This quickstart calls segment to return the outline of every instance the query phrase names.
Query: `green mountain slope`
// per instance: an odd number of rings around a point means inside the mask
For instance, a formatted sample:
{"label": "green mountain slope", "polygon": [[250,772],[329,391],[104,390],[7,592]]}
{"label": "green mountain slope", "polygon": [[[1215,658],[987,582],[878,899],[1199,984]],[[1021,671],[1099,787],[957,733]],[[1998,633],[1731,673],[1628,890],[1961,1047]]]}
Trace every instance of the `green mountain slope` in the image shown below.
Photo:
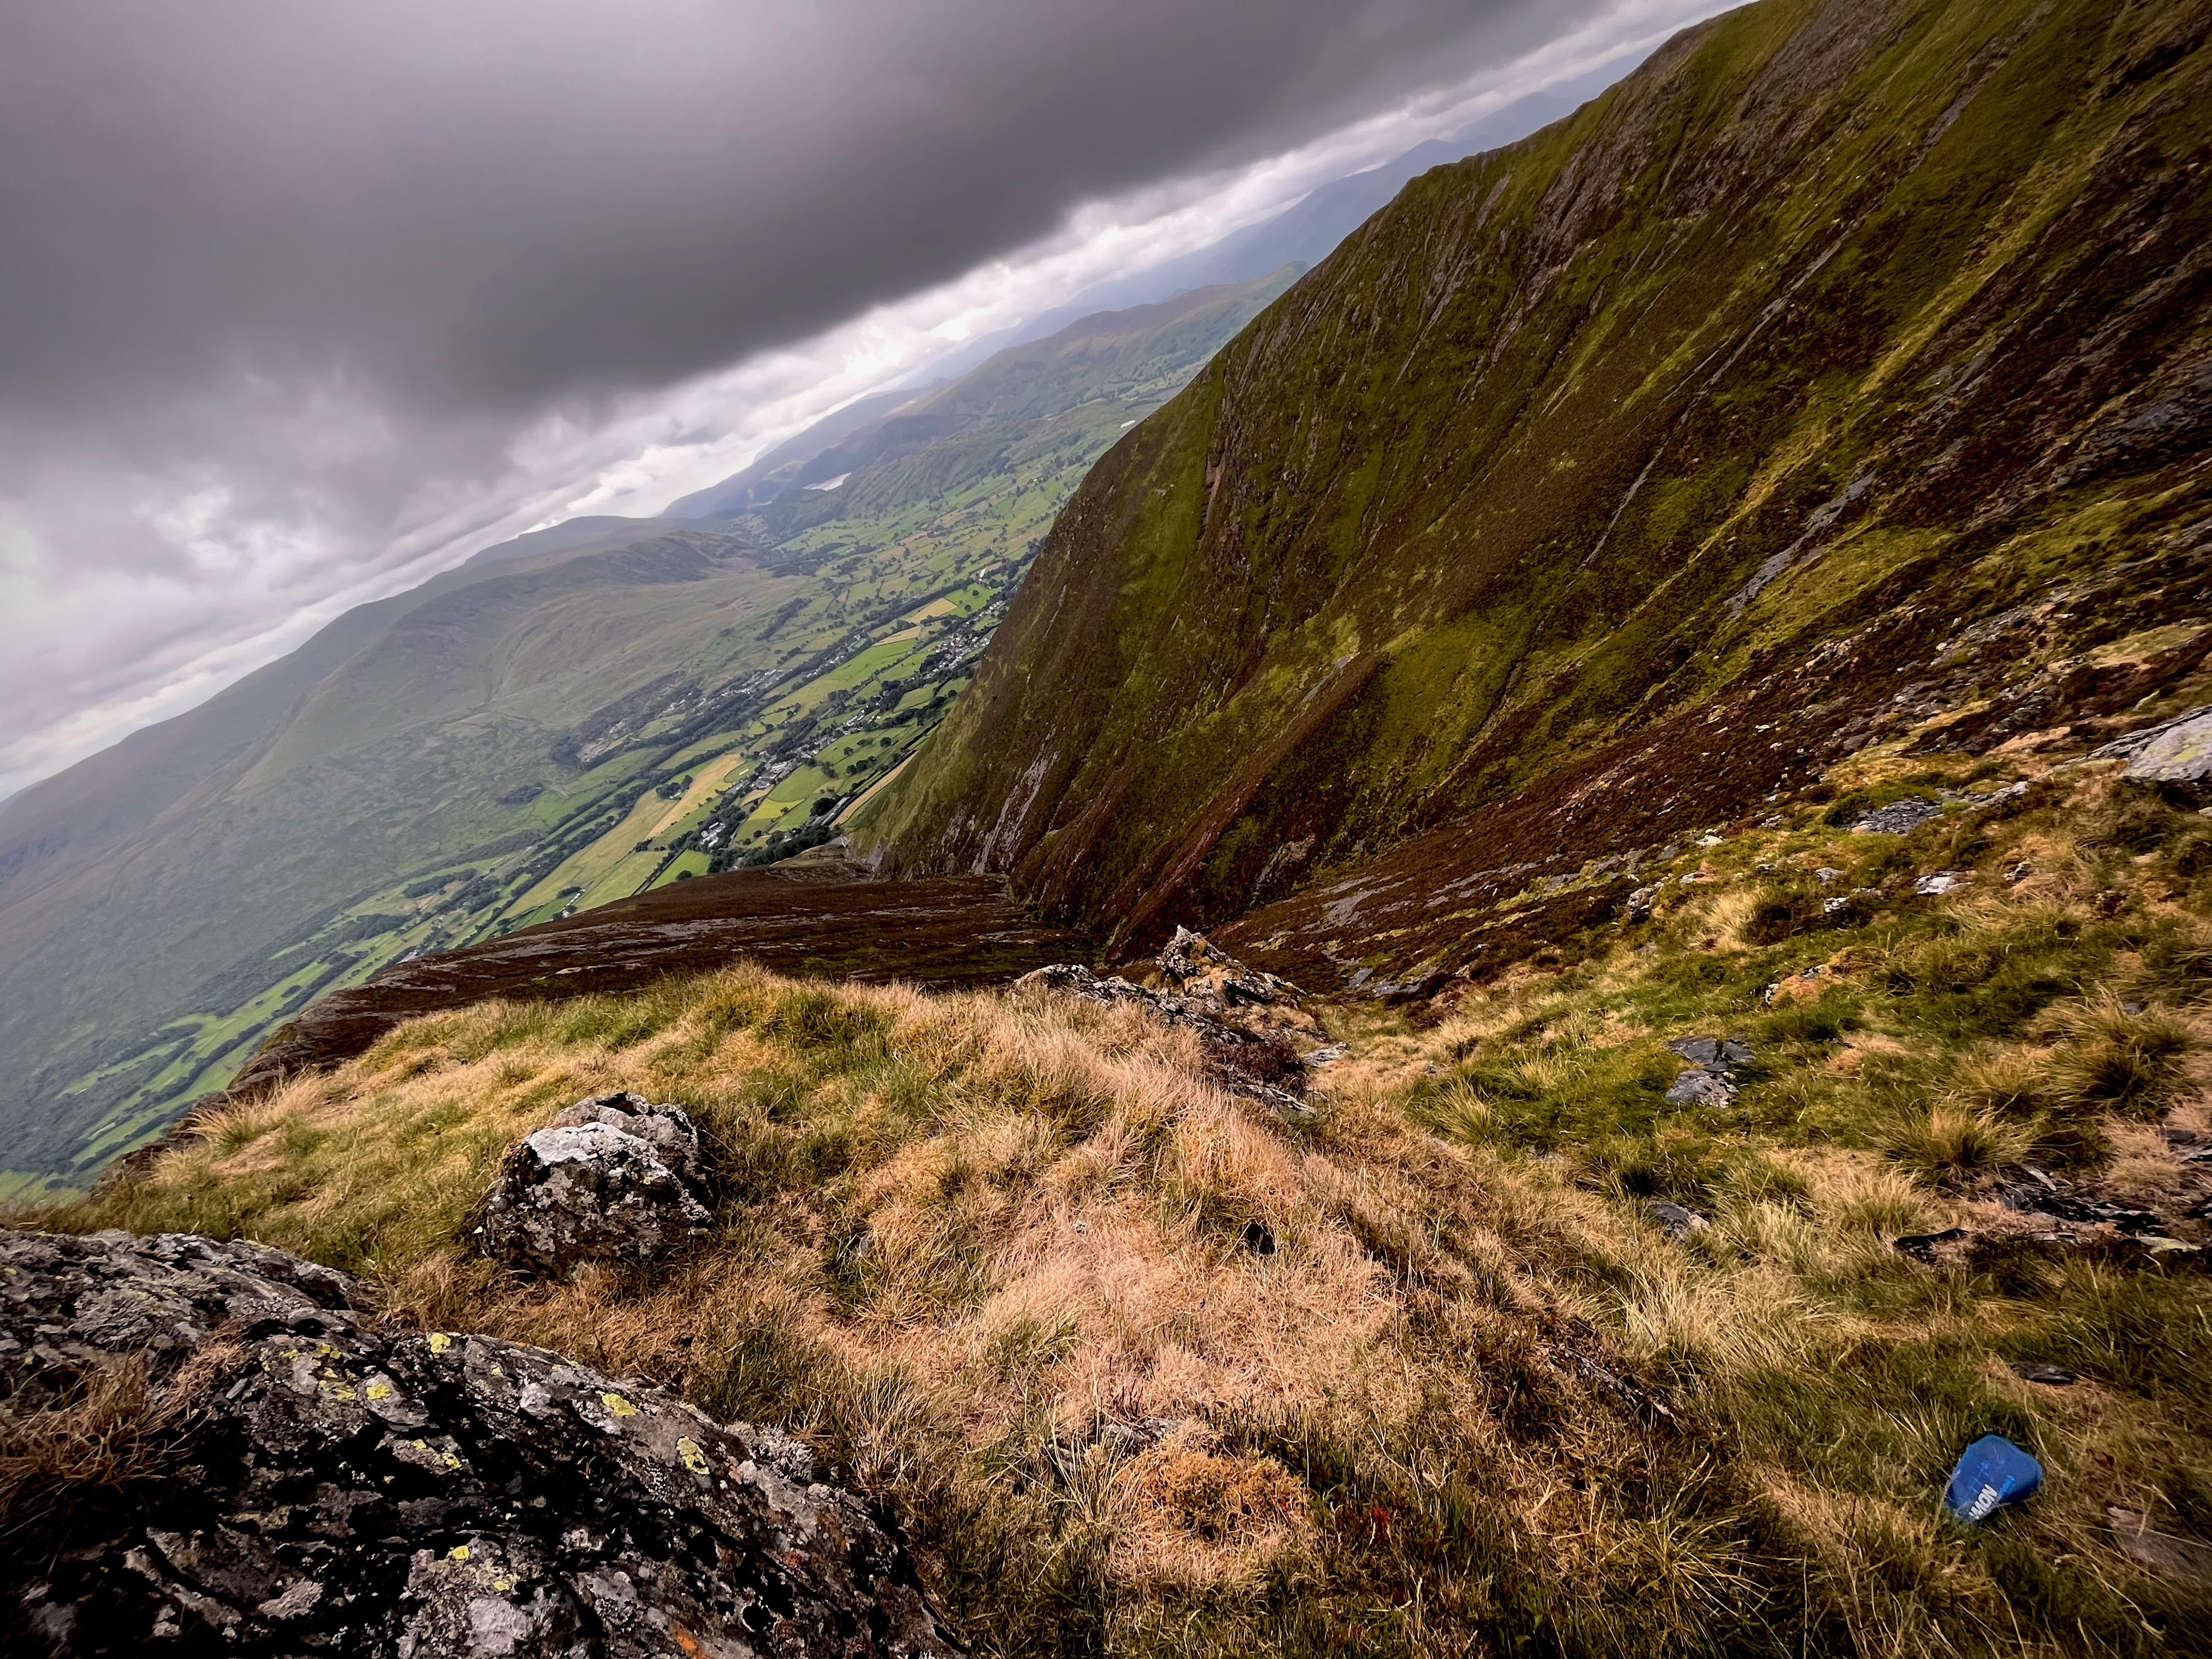
{"label": "green mountain slope", "polygon": [[731,865],[765,861],[829,837],[836,813],[894,769],[952,703],[1058,508],[1100,452],[1163,401],[1290,281],[1291,274],[1086,321],[993,361],[926,399],[927,441],[886,441],[836,489],[798,489],[734,519],[584,521],[519,539],[409,593],[349,614],[296,653],[202,708],[26,793],[0,826],[0,1055],[27,1084],[0,1108],[9,1145],[0,1194],[46,1181],[76,1184],[229,1077],[264,1036],[308,1000],[416,953],[454,947]]}
{"label": "green mountain slope", "polygon": [[855,817],[887,871],[1005,870],[1048,910],[1146,944],[1172,923],[1249,919],[1234,936],[1270,967],[1328,982],[1419,979],[1480,961],[1502,912],[1575,884],[1604,899],[1645,851],[1753,808],[1768,793],[1906,722],[1956,714],[1988,742],[2022,727],[1987,714],[2094,649],[2141,667],[2042,704],[2043,724],[2169,696],[2205,653],[2212,481],[2212,12],[2185,0],[1766,2],[1688,31],[1577,115],[1509,149],[1425,174],[1260,318],[1179,398],[1115,447],[1069,505],[968,693],[915,763]]}

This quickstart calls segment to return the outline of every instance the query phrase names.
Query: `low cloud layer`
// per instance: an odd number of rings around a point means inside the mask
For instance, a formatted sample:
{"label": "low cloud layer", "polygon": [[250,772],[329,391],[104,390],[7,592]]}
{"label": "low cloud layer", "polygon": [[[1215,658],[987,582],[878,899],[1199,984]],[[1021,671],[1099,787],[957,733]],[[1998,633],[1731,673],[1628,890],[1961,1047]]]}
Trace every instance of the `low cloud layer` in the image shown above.
{"label": "low cloud layer", "polygon": [[[1066,235],[1076,207],[1203,173],[1222,177],[1577,31],[1645,28],[1705,8],[1639,0],[824,0],[802,7],[694,0],[387,0],[367,8],[326,0],[76,0],[0,17],[0,794],[251,667],[293,625],[421,574],[471,527],[521,510],[513,493],[556,488],[557,467],[598,469],[599,497],[623,493],[583,434],[682,445],[700,398],[676,398],[641,423],[638,401],[933,289],[1009,250]],[[754,393],[790,396],[805,356],[755,371]]]}

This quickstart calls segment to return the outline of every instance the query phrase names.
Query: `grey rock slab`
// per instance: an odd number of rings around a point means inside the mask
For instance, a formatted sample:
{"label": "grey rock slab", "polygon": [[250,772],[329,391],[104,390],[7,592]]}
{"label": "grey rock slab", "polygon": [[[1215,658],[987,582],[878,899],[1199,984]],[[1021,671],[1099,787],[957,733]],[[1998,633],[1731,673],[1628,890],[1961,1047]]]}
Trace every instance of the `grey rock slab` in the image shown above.
{"label": "grey rock slab", "polygon": [[1869,812],[1851,826],[1852,832],[1905,835],[1942,816],[1942,809],[1939,802],[1925,798],[1906,798]]}
{"label": "grey rock slab", "polygon": [[1668,1104],[1724,1107],[1734,1104],[1737,1096],[1736,1087],[1725,1076],[1700,1067],[1685,1071],[1667,1091],[1664,1098]]}
{"label": "grey rock slab", "polygon": [[1698,1036],[1668,1040],[1662,1046],[1682,1059],[1707,1070],[1725,1073],[1737,1066],[1749,1063],[1753,1054],[1747,1042],[1736,1038]]}
{"label": "grey rock slab", "polygon": [[[618,1381],[550,1352],[485,1337],[398,1329],[376,1322],[359,1285],[279,1252],[185,1236],[78,1237],[0,1232],[0,1402],[16,1413],[53,1405],[94,1366],[138,1362],[160,1382],[220,1331],[237,1356],[190,1406],[168,1467],[122,1505],[86,1510],[69,1548],[48,1559],[0,1556],[0,1644],[36,1631],[61,1655],[161,1650],[273,1656],[307,1653],[437,1659],[495,1653],[644,1659],[688,1655],[951,1656],[958,1644],[926,1603],[904,1551],[859,1501],[816,1480],[806,1449],[775,1431],[719,1423],[653,1387]],[[118,1292],[147,1310],[136,1322],[114,1317]]]}
{"label": "grey rock slab", "polygon": [[2200,732],[2212,726],[2212,705],[2207,705],[2185,713],[2106,743],[2094,752],[2093,758],[2138,760],[2162,744],[2171,735],[2182,732]]}
{"label": "grey rock slab", "polygon": [[2123,775],[2132,781],[2174,787],[2195,799],[2212,792],[2212,709],[2204,709],[2161,727],[2135,752]]}
{"label": "grey rock slab", "polygon": [[1297,989],[1273,975],[1252,969],[1189,928],[1179,926],[1155,960],[1161,973],[1184,997],[1209,1008],[1223,1009],[1241,1005],[1261,1006],[1280,1000],[1298,1001]]}
{"label": "grey rock slab", "polygon": [[1920,877],[1914,883],[1913,892],[1922,896],[1941,896],[1960,889],[1971,884],[1973,878],[1970,873],[1947,871],[1932,873]]}

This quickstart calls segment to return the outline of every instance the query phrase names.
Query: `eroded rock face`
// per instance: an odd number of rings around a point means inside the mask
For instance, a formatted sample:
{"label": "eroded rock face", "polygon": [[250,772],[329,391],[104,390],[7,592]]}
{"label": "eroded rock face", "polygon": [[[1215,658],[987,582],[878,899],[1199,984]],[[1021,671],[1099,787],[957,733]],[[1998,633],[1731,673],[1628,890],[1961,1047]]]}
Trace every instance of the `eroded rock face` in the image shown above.
{"label": "eroded rock face", "polygon": [[924,1601],[903,1553],[852,1497],[814,1481],[806,1449],[777,1432],[715,1422],[653,1388],[617,1381],[544,1351],[487,1338],[387,1330],[371,1322],[365,1293],[352,1280],[273,1250],[187,1236],[76,1237],[0,1232],[0,1402],[17,1414],[52,1404],[94,1366],[137,1361],[160,1379],[219,1335],[237,1349],[185,1416],[171,1464],[121,1520],[72,1538],[57,1559],[27,1551],[6,1556],[0,1637],[62,1655],[219,1651],[245,1655],[552,1656],[948,1655],[958,1650]]}
{"label": "eroded rock face", "polygon": [[705,1232],[711,1218],[704,1202],[698,1132],[686,1114],[674,1105],[650,1103],[634,1093],[617,1093],[585,1099],[509,1150],[489,1197],[479,1239],[487,1254],[533,1276],[562,1278],[586,1261],[642,1262]]}

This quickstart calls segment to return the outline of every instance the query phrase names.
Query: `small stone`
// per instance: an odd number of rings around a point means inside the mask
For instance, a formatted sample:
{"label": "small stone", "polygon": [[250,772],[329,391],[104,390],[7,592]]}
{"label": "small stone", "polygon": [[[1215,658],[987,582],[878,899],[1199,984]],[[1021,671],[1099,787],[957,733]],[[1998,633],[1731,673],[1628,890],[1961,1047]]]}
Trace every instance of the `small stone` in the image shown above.
{"label": "small stone", "polygon": [[1826,866],[1816,868],[1814,873],[1817,880],[1825,884],[1830,884],[1844,878],[1846,872],[1839,868]]}
{"label": "small stone", "polygon": [[1913,892],[1922,896],[1942,896],[1970,884],[1972,878],[1970,874],[1945,871],[1933,873],[1918,878],[1914,884]]}
{"label": "small stone", "polygon": [[2068,1386],[2078,1381],[2075,1374],[2051,1364],[2023,1362],[2014,1364],[2009,1367],[2015,1376],[2027,1382],[2048,1386]]}
{"label": "small stone", "polygon": [[1317,1067],[1334,1063],[1346,1058],[1349,1052],[1346,1045],[1339,1043],[1325,1045],[1305,1053],[1300,1057],[1309,1067]]}
{"label": "small stone", "polygon": [[1682,1241],[1707,1228],[1709,1224],[1706,1218],[1685,1206],[1663,1200],[1645,1200],[1644,1206],[1673,1240]]}

